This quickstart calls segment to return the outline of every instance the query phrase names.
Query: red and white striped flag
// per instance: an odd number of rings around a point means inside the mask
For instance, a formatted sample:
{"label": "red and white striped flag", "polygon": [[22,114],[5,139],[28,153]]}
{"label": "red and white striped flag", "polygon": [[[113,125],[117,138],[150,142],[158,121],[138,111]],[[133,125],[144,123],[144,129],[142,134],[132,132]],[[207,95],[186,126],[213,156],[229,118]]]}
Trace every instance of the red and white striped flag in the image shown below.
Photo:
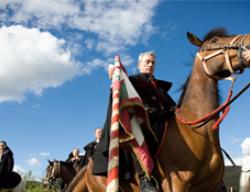
{"label": "red and white striped flag", "polygon": [[119,190],[119,110],[120,102],[119,104],[120,94],[120,71],[121,73],[120,66],[120,59],[117,55],[115,58],[115,65],[114,72],[112,78],[112,112],[111,119],[110,138],[108,167],[107,188],[106,192],[118,192]]}
{"label": "red and white striped flag", "polygon": [[[110,137],[109,159],[108,166],[108,184],[106,192],[119,192],[119,141],[129,141],[131,145],[133,151],[146,174],[148,177],[151,173],[153,168],[153,162],[149,152],[141,129],[151,129],[147,114],[143,106],[142,100],[131,83],[126,73],[124,68],[120,62],[120,58],[116,56],[115,61],[115,67],[112,79],[112,109]],[[125,135],[119,135],[119,130],[120,126],[124,131]]]}

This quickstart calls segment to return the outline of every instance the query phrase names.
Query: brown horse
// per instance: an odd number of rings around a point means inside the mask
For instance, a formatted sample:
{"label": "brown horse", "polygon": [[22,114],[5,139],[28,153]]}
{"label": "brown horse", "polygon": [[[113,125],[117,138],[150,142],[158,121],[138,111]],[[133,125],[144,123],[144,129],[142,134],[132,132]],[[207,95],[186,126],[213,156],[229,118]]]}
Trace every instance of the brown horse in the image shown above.
{"label": "brown horse", "polygon": [[49,164],[47,168],[46,169],[46,174],[43,180],[44,185],[55,185],[55,181],[59,178],[61,178],[63,183],[59,184],[63,186],[59,186],[57,187],[63,188],[69,184],[76,174],[76,170],[74,169],[73,165],[67,162],[55,160],[53,161],[49,161]]}
{"label": "brown horse", "polygon": [[[73,179],[64,192],[105,192],[106,190],[107,178],[102,176],[93,176],[92,174],[93,162],[90,158],[89,161],[89,162],[86,167],[82,168]],[[121,190],[123,192],[129,192],[131,191],[136,192],[138,191],[139,192],[138,185],[138,181],[133,182],[121,181],[124,182],[120,185],[122,185]]]}
{"label": "brown horse", "polygon": [[[196,127],[184,124],[178,117],[191,121],[204,117],[219,106],[218,85],[218,80],[228,77],[233,73],[238,72],[243,72],[244,68],[250,67],[250,61],[246,61],[241,55],[246,49],[250,49],[250,34],[246,35],[227,35],[223,29],[215,29],[207,34],[203,41],[191,33],[188,33],[188,38],[190,42],[200,48],[194,61],[192,71],[186,83],[178,105],[178,113],[176,110],[176,117],[166,122],[167,130],[164,136],[159,154],[155,162],[155,169],[158,171],[157,178],[160,184],[160,191],[169,192],[213,192],[220,191],[219,186],[222,180],[224,171],[224,162],[220,147],[219,134],[219,129],[211,129],[218,118],[218,114]],[[91,160],[86,169],[82,170],[75,178],[73,182],[68,186],[67,191],[72,192],[88,191],[91,192],[105,192],[106,188],[106,178],[92,175],[93,162]],[[120,180],[120,190],[126,192],[132,191],[139,192],[138,178],[134,183]]]}

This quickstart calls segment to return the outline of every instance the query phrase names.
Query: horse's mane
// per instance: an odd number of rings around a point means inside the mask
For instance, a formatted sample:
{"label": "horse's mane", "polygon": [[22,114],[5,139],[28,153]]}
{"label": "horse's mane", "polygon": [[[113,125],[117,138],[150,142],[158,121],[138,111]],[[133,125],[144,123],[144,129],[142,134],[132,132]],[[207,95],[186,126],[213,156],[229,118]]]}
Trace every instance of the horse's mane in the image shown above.
{"label": "horse's mane", "polygon": [[86,170],[87,166],[84,166],[84,168],[83,166],[72,180],[66,189],[66,191],[64,192],[70,192],[72,191],[72,187],[73,189],[77,184],[79,181],[83,176]]}
{"label": "horse's mane", "polygon": [[72,169],[74,169],[71,163],[69,162],[64,161],[60,161],[60,163],[64,164],[63,165]]}
{"label": "horse's mane", "polygon": [[[222,27],[217,27],[219,28],[214,28],[211,30],[204,36],[203,41],[204,42],[210,39],[215,36],[220,37],[228,37],[233,35],[228,34],[228,33],[226,29]],[[185,82],[182,86],[181,85],[180,91],[182,91],[182,93],[178,102],[177,107],[180,107],[183,101],[185,93],[186,93],[187,87],[188,84],[190,79],[191,73],[190,73]],[[217,101],[219,104],[220,99],[218,96],[218,101]]]}
{"label": "horse's mane", "polygon": [[203,41],[204,42],[210,39],[215,36],[219,37],[223,37],[232,36],[230,35],[229,35],[226,29],[222,27],[217,27],[219,28],[214,28],[211,30],[204,36]]}
{"label": "horse's mane", "polygon": [[177,107],[180,107],[181,106],[184,99],[184,96],[186,92],[188,83],[190,79],[191,75],[192,74],[190,74],[183,85],[181,86],[179,90],[183,92],[182,93],[179,100],[177,104]]}

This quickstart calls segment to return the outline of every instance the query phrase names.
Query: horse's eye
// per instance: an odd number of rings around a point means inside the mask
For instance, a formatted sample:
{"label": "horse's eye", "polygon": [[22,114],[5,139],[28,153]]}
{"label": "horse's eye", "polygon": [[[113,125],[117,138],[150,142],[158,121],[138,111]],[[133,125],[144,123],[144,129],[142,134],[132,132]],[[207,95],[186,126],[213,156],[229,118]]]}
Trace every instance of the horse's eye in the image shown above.
{"label": "horse's eye", "polygon": [[218,43],[220,39],[217,37],[213,37],[210,41],[210,43]]}

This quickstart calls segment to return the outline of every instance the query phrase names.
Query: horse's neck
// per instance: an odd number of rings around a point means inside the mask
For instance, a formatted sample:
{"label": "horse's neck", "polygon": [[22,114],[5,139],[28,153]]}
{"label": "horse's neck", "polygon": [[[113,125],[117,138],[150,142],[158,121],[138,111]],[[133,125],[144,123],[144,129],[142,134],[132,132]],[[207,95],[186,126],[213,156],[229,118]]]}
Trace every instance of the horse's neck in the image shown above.
{"label": "horse's neck", "polygon": [[197,64],[197,59],[194,65],[193,70],[188,82],[183,99],[181,107],[181,111],[189,116],[188,120],[197,119],[203,117],[210,112],[215,109],[218,105],[218,92],[217,88],[218,84],[217,81],[207,76],[204,71],[202,67],[202,64],[198,63]]}
{"label": "horse's neck", "polygon": [[69,165],[63,164],[61,162],[61,176],[64,181],[68,183],[72,180],[76,173],[73,167],[67,166]]}

